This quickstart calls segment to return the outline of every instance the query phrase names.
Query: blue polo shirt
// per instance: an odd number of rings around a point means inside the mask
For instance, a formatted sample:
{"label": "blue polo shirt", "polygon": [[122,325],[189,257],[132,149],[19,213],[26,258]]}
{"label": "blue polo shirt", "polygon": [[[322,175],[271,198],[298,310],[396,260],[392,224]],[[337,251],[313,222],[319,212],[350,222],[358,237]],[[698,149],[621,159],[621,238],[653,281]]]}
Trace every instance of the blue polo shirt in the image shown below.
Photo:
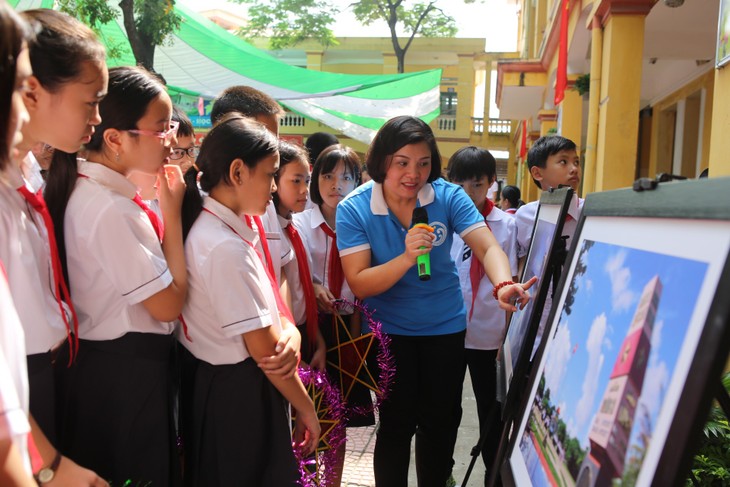
{"label": "blue polo shirt", "polygon": [[[439,179],[422,187],[418,195],[418,205],[427,209],[430,226],[434,227],[436,239],[430,255],[431,263],[431,281],[419,281],[415,264],[393,287],[383,293],[364,300],[376,320],[381,322],[385,333],[401,335],[422,336],[450,334],[466,330],[466,314],[455,264],[450,255],[453,232],[463,237],[474,229],[485,226],[484,219],[461,187]],[[367,250],[371,251],[371,267],[388,262],[404,252],[407,231],[386,205],[381,184],[370,182],[354,190],[339,204],[336,219],[338,249],[342,256]]]}

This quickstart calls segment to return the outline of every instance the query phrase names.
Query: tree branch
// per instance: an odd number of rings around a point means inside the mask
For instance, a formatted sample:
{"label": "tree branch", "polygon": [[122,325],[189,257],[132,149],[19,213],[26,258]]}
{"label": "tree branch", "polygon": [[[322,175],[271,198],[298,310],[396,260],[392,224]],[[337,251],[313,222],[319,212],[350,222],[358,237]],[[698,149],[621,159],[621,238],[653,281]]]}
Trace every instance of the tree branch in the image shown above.
{"label": "tree branch", "polygon": [[418,32],[421,25],[430,12],[436,9],[434,6],[435,1],[431,1],[429,4],[420,15],[411,35],[404,48],[405,52],[408,50],[415,36]]}

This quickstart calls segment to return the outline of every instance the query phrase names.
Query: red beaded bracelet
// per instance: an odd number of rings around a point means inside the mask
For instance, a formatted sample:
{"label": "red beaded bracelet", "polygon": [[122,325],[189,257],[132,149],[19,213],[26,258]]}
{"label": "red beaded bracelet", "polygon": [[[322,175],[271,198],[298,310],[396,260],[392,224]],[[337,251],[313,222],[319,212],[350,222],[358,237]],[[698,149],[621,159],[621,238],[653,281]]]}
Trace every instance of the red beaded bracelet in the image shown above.
{"label": "red beaded bracelet", "polygon": [[504,287],[506,286],[516,284],[512,281],[503,281],[494,287],[492,292],[494,299],[498,299],[498,291]]}

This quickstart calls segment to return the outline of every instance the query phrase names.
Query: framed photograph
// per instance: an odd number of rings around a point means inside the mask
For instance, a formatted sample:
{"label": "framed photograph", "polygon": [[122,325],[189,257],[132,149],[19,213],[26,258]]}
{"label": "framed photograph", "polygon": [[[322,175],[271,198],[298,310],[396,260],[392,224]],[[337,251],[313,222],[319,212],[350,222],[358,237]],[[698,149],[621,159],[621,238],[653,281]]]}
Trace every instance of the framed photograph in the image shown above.
{"label": "framed photograph", "polygon": [[724,66],[730,59],[730,0],[720,0],[720,8],[718,24],[718,30],[716,48],[716,67],[718,68]]}
{"label": "framed photograph", "polygon": [[[501,350],[498,369],[498,397],[502,405],[503,416],[511,409],[522,389],[512,387],[513,377],[525,375],[534,350],[534,344],[540,342],[540,326],[547,320],[542,318],[546,307],[546,302],[551,302],[548,295],[553,279],[553,270],[555,265],[562,266],[566,251],[565,240],[561,239],[563,224],[574,193],[570,187],[542,192],[535,220],[530,246],[526,258],[521,282],[525,282],[534,276],[538,276],[538,281],[531,290],[533,298],[524,309],[513,313]],[[561,251],[563,256],[560,263],[557,256]]]}
{"label": "framed photograph", "polygon": [[682,485],[692,459],[692,446],[698,438],[730,349],[730,198],[730,178],[660,184],[654,191],[623,190],[592,194],[587,198],[569,261],[549,319],[545,342],[536,356],[529,387],[502,470],[502,479],[507,485],[542,486]]}

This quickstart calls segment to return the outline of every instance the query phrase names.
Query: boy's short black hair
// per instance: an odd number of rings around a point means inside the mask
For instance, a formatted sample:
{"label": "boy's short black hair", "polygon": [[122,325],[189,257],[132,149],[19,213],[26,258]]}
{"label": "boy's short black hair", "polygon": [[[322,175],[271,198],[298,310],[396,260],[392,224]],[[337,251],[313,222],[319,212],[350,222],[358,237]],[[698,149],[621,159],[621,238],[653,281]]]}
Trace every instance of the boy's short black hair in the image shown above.
{"label": "boy's short black hair", "polygon": [[474,146],[466,146],[456,151],[450,158],[447,168],[448,177],[450,181],[465,181],[473,179],[480,179],[486,176],[491,181],[496,178],[496,161],[490,152],[486,149]]}
{"label": "boy's short black hair", "polygon": [[227,88],[214,101],[210,116],[212,125],[215,125],[220,119],[224,115],[231,112],[238,112],[246,116],[254,119],[260,115],[265,115],[282,116],[284,112],[280,105],[269,95],[259,90],[249,86],[235,86]]}
{"label": "boy's short black hair", "polygon": [[305,144],[305,146],[308,152],[311,165],[315,162],[318,157],[326,148],[339,143],[339,141],[335,135],[327,132],[315,132],[307,137]]}
{"label": "boy's short black hair", "polygon": [[[545,168],[548,157],[564,150],[568,151],[577,149],[576,144],[571,140],[559,135],[551,135],[541,137],[535,142],[528,152],[527,159],[528,170],[535,167]],[[533,178],[533,182],[542,190],[540,183]]]}
{"label": "boy's short black hair", "polygon": [[194,129],[191,121],[185,112],[181,108],[176,105],[173,105],[172,120],[178,122],[179,124],[177,132],[177,136],[183,137],[194,136]]}

